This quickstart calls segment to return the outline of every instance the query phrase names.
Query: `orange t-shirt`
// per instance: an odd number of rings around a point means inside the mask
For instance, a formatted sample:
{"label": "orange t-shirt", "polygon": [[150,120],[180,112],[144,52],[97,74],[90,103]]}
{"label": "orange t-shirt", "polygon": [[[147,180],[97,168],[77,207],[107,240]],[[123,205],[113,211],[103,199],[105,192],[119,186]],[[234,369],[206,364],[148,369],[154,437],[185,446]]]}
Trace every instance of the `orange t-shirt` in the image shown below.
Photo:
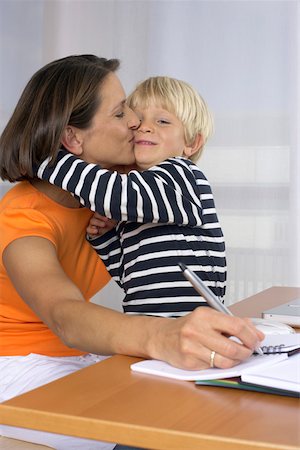
{"label": "orange t-shirt", "polygon": [[28,236],[37,236],[45,238],[52,242],[56,248],[58,258],[65,272],[78,287],[87,301],[109,281],[110,277],[104,265],[96,253],[85,239],[86,227],[92,214],[87,208],[67,208],[57,203],[44,194],[37,190],[28,182],[24,181],[19,183],[4,196],[0,203],[0,349],[0,356],[7,356],[26,355],[30,353],[36,353],[51,356],[67,356],[84,354],[84,352],[66,346],[60,340],[27,305],[18,294],[8,276],[2,261],[2,255],[5,248],[13,241],[18,238]]}

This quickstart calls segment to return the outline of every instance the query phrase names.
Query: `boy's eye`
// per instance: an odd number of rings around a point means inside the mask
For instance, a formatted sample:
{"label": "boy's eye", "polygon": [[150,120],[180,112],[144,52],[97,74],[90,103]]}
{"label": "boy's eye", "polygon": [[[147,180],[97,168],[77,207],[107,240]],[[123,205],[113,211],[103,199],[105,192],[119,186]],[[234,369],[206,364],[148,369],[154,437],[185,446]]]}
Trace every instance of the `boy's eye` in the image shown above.
{"label": "boy's eye", "polygon": [[159,118],[158,123],[165,124],[170,124],[170,122],[168,120],[164,119],[160,119]]}

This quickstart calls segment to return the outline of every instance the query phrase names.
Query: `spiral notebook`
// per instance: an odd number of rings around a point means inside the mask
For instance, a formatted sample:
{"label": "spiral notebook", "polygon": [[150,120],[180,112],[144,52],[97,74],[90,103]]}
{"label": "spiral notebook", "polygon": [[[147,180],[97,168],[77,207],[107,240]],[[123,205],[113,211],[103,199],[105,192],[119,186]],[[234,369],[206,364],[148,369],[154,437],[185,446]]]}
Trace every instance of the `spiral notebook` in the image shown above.
{"label": "spiral notebook", "polygon": [[[147,360],[132,364],[131,367],[132,371],[146,374],[153,375],[180,380],[195,381],[199,381],[225,379],[235,377],[240,377],[242,381],[249,382],[252,375],[257,377],[257,383],[260,376],[261,380],[261,385],[270,386],[277,383],[280,388],[293,391],[300,392],[300,370],[294,370],[300,357],[300,353],[297,355],[294,354],[300,351],[300,334],[291,334],[287,335],[270,335],[266,337],[262,343],[261,347],[264,352],[263,356],[257,355],[253,355],[245,361],[229,369],[225,369],[213,368],[193,371],[180,369],[162,361],[156,360]],[[281,381],[277,381],[272,381],[272,373],[275,380],[277,372],[281,374]]]}
{"label": "spiral notebook", "polygon": [[300,393],[300,353],[296,354],[296,355],[289,357],[285,360],[270,366],[251,371],[248,373],[242,374],[241,379],[244,382],[260,386],[270,387]]}

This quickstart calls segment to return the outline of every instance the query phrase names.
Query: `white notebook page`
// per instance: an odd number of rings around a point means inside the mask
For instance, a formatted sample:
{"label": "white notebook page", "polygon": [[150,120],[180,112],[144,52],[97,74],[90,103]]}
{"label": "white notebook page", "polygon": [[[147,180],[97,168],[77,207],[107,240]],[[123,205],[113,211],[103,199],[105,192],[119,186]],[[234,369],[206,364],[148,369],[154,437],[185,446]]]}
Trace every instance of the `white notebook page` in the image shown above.
{"label": "white notebook page", "polygon": [[287,359],[270,367],[261,368],[257,371],[250,372],[242,374],[242,381],[265,386],[278,388],[295,391],[300,393],[300,352],[298,354],[291,356]]}

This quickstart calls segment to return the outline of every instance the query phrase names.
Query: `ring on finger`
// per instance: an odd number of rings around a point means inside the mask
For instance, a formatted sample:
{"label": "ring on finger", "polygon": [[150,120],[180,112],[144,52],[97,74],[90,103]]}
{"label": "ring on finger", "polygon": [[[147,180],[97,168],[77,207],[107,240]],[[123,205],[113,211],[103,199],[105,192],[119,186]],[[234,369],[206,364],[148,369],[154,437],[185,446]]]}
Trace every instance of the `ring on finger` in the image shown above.
{"label": "ring on finger", "polygon": [[215,351],[211,351],[210,358],[210,367],[213,368],[214,368],[214,360],[216,353]]}

